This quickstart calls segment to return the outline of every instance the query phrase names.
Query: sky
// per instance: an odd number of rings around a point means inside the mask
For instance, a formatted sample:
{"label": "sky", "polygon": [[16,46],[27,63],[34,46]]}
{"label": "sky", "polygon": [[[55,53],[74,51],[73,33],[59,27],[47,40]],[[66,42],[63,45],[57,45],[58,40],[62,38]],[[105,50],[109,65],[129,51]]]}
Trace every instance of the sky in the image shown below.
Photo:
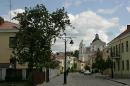
{"label": "sky", "polygon": [[[67,36],[75,37],[73,39],[74,43],[75,44],[71,45],[69,43],[71,39],[67,39],[67,50],[69,51],[78,49],[79,45],[82,39],[84,42],[85,46],[90,46],[90,44],[94,38],[95,36],[95,34],[99,34],[100,39],[105,42],[108,43],[126,29],[128,24],[130,24],[130,0],[12,0],[11,5],[12,3],[11,10],[10,9],[10,5],[9,1],[11,0],[0,0],[1,1],[0,6],[0,16],[4,17],[6,21],[7,20],[10,20],[10,15],[9,15],[10,13],[12,18],[13,17],[18,13],[24,12],[24,8],[27,7],[33,7],[37,5],[38,4],[44,4],[50,12],[54,11],[58,8],[60,8],[64,7],[68,14],[72,25],[76,28],[75,29],[67,27],[65,32],[67,33]],[[53,45],[52,50],[56,52],[63,51],[64,51],[64,40],[62,39],[57,39],[57,42]],[[17,22],[13,20],[12,22]]]}

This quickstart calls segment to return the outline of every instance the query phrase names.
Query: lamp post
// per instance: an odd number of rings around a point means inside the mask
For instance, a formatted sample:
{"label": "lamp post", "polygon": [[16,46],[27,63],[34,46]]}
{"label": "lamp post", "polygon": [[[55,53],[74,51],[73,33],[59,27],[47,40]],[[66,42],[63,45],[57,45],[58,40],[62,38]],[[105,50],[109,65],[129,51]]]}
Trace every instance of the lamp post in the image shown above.
{"label": "lamp post", "polygon": [[[65,48],[65,53],[64,66],[64,84],[68,83],[67,82],[67,76],[66,65],[66,61],[67,57],[66,52],[67,42],[66,38],[70,38],[72,37],[66,37],[66,33],[64,33],[65,37],[64,36]],[[71,39],[70,44],[73,44],[73,40]]]}
{"label": "lamp post", "polygon": [[113,59],[110,60],[112,61],[111,68],[111,78],[113,78]]}
{"label": "lamp post", "polygon": [[113,53],[111,48],[109,48],[109,54],[111,58],[110,57],[111,63],[110,62],[111,72],[111,78],[113,78],[113,71],[114,73],[113,68],[114,64],[113,63]]}

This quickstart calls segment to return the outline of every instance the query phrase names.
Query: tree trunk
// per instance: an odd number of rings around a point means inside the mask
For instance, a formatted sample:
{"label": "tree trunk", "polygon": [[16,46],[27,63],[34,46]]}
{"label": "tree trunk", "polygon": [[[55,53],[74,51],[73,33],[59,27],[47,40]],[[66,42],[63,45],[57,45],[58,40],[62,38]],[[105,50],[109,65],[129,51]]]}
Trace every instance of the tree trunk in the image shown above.
{"label": "tree trunk", "polygon": [[46,82],[49,82],[49,68],[46,68]]}

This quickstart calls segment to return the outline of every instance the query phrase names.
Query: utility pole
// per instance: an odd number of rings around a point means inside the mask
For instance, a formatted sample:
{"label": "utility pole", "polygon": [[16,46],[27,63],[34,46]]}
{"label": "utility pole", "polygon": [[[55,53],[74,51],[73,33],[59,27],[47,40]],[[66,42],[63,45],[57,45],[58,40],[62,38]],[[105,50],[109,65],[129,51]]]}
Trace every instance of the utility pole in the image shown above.
{"label": "utility pole", "polygon": [[9,13],[10,17],[10,23],[11,21],[11,17],[12,19],[11,13],[12,5],[11,0],[9,2],[10,11],[10,15]]}
{"label": "utility pole", "polygon": [[[65,58],[64,58],[64,83],[63,84],[66,84],[67,83],[67,70],[66,69],[68,68],[66,67],[66,60],[67,60],[66,48],[67,48],[67,38],[71,39],[70,44],[73,44],[74,43],[73,40],[71,38],[73,37],[68,37],[66,36],[66,33],[64,33],[65,37],[61,37],[64,38],[64,42],[65,42]],[[73,38],[74,38],[74,37]]]}
{"label": "utility pole", "polygon": [[65,43],[65,54],[64,67],[64,84],[68,83],[67,82],[66,71],[66,33],[65,36],[65,41],[64,39]]}

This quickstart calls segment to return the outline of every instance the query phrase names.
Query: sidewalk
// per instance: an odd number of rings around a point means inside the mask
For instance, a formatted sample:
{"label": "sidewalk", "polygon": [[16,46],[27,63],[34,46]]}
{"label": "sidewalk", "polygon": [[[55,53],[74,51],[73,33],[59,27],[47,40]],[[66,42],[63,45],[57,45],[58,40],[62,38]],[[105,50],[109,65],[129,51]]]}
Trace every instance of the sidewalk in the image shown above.
{"label": "sidewalk", "polygon": [[[55,77],[55,79],[51,79],[50,82],[52,83],[44,83],[44,85],[42,86],[79,86],[81,85],[77,85],[74,81],[75,80],[72,80],[71,76],[72,78],[71,72],[67,77],[67,84],[63,84],[64,80],[64,75],[63,74],[59,76]],[[81,84],[80,82],[79,84]]]}
{"label": "sidewalk", "polygon": [[[94,86],[92,85],[96,86],[92,83],[94,82],[91,82],[93,80],[95,80],[95,83],[99,84],[99,80],[100,82],[104,80],[104,79],[109,80],[113,82],[119,83],[123,85],[124,86],[124,85],[129,86],[130,86],[130,79],[113,79],[110,77],[105,75],[97,74],[92,74],[91,76],[87,76],[87,77],[82,74],[75,73],[71,74],[73,73],[70,73],[67,78],[67,84],[65,85],[63,83],[64,79],[63,81],[64,77],[62,73],[61,75],[55,77],[52,79],[49,80],[51,81],[47,83],[45,82],[42,84],[37,86],[79,86],[83,85],[81,86],[86,86],[87,83],[87,86]],[[88,81],[86,84],[86,79]],[[90,81],[90,83],[88,82]],[[114,86],[113,84],[112,86]],[[98,79],[99,78],[101,79]]]}
{"label": "sidewalk", "polygon": [[110,76],[98,74],[95,74],[95,77],[99,77],[102,78],[113,81],[119,83],[130,86],[130,79],[125,79],[121,78],[123,79],[119,78],[111,78]]}
{"label": "sidewalk", "polygon": [[[45,82],[42,84],[36,86],[66,86],[68,85],[63,85],[63,74],[62,74],[58,76],[57,76],[52,79],[49,80],[51,81],[47,83]],[[51,83],[50,84],[50,82],[51,82]]]}
{"label": "sidewalk", "polygon": [[[64,80],[64,75],[62,74],[53,78],[54,79],[50,79],[50,82],[46,83],[45,81],[43,84],[37,86],[79,86],[83,83],[82,82],[78,83],[76,83],[75,79],[74,81],[72,77],[75,77],[76,72],[75,74],[69,73],[69,75],[67,77],[67,84],[63,84]],[[85,86],[84,84],[83,86]]]}
{"label": "sidewalk", "polygon": [[119,83],[130,86],[130,79],[112,79],[112,78],[109,80],[117,82],[118,83]]}

